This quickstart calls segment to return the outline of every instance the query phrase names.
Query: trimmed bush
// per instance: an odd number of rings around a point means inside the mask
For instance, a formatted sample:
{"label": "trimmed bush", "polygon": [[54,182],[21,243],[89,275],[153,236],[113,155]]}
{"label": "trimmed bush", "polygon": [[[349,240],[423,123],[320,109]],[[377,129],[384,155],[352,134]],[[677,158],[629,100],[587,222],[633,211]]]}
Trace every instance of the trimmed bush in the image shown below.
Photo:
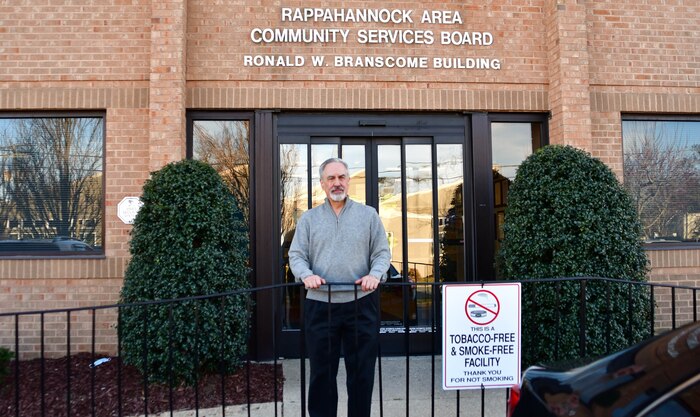
{"label": "trimmed bush", "polygon": [[[519,280],[566,277],[602,277],[645,282],[648,265],[641,239],[641,225],[630,198],[613,173],[605,164],[581,150],[568,146],[545,146],[523,161],[509,192],[504,225],[504,239],[499,255],[499,268],[505,277]],[[570,282],[523,284],[523,364],[573,359],[582,355],[595,356],[624,347],[649,335],[650,305],[649,290],[642,286],[588,281],[585,290],[585,323],[580,311],[582,288],[580,283]],[[585,335],[585,345],[581,344],[581,335]]]}
{"label": "trimmed bush", "polygon": [[[127,268],[120,303],[131,303],[233,292],[248,288],[248,232],[234,198],[213,167],[198,161],[186,160],[167,165],[153,174],[143,187],[142,201],[143,205],[135,219],[130,242],[131,260]],[[246,350],[250,314],[247,296],[240,293],[214,299],[121,308],[119,327],[123,362],[136,366],[152,382],[171,381],[193,383],[199,375],[216,370],[229,373],[237,368]]]}

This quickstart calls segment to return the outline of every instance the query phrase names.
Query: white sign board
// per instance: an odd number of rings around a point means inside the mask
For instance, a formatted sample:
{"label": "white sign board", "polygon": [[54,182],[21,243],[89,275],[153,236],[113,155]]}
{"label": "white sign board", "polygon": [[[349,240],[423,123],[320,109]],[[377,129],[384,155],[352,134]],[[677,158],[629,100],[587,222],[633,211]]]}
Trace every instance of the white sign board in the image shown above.
{"label": "white sign board", "polygon": [[520,283],[502,283],[485,285],[477,284],[447,285],[443,287],[443,390],[493,388],[509,387],[520,382],[521,362],[521,292]]}
{"label": "white sign board", "polygon": [[117,214],[119,218],[123,223],[128,224],[133,224],[136,216],[139,210],[143,204],[139,197],[125,197],[118,203],[117,208]]}

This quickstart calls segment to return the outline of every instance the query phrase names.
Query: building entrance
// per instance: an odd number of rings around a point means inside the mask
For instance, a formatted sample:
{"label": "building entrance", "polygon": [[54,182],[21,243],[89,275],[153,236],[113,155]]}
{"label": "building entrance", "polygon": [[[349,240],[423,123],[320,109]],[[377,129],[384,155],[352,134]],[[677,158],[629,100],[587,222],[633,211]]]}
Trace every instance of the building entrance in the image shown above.
{"label": "building entrance", "polygon": [[[279,217],[281,237],[281,261],[279,282],[294,282],[294,277],[288,266],[288,249],[293,237],[297,220],[307,210],[323,202],[325,195],[319,184],[319,165],[329,157],[340,157],[348,163],[351,177],[349,195],[356,201],[372,206],[377,210],[385,228],[392,255],[391,267],[387,273],[389,282],[403,282],[408,284],[383,286],[380,293],[382,345],[384,352],[399,351],[399,335],[409,331],[414,348],[423,344],[420,339],[435,329],[435,309],[440,294],[434,294],[430,283],[465,281],[471,266],[470,248],[465,244],[470,228],[465,226],[465,206],[469,208],[470,172],[467,155],[469,140],[464,116],[454,115],[388,115],[384,117],[353,115],[338,116],[324,115],[280,115],[277,123],[279,144]],[[286,292],[283,298],[281,331],[283,338],[298,336],[300,320],[300,291],[293,289]],[[281,343],[287,346],[298,346],[298,343]]]}

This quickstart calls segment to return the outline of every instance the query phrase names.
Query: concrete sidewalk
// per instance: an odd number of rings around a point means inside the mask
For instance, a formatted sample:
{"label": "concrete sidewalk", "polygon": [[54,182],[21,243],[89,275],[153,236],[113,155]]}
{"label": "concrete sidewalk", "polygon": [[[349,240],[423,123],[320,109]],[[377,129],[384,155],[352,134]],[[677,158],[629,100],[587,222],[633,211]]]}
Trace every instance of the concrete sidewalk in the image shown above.
{"label": "concrete sidewalk", "polygon": [[[435,357],[434,380],[434,413],[431,401],[431,356],[417,356],[409,358],[408,365],[410,377],[408,382],[409,416],[421,417],[426,416],[448,417],[457,415],[457,398],[459,394],[459,416],[477,417],[481,415],[481,390],[444,391],[441,384],[442,372],[441,357]],[[406,416],[406,371],[407,365],[405,357],[381,358],[383,416],[390,417]],[[301,410],[300,371],[300,359],[282,360],[285,378],[283,402],[283,417],[302,417]],[[484,398],[485,404],[484,417],[504,417],[506,413],[506,389],[490,389],[485,391]],[[339,402],[338,417],[346,417],[347,401],[345,386],[345,371],[342,359],[338,379]],[[380,400],[378,367],[377,369],[373,398],[372,416],[380,416]],[[308,385],[309,365],[306,361],[306,380]]]}
{"label": "concrete sidewalk", "polygon": [[[409,416],[418,417],[446,417],[457,416],[458,395],[459,397],[459,417],[478,417],[482,415],[481,399],[481,390],[445,391],[441,387],[442,368],[441,357],[435,357],[434,380],[434,406],[431,402],[431,377],[432,373],[430,356],[417,356],[409,358],[408,367],[410,375],[408,387],[408,396]],[[245,417],[249,416],[262,417],[300,417],[304,414],[301,409],[301,380],[300,375],[301,361],[297,359],[286,359],[281,361],[285,379],[283,401],[276,403],[251,404],[250,411],[246,405],[228,406],[225,411],[226,417]],[[372,416],[397,417],[406,416],[406,371],[407,365],[405,357],[381,358],[382,378],[382,411],[380,415],[380,400],[378,366],[375,375],[375,384],[373,397]],[[506,413],[506,389],[490,389],[485,391],[484,399],[485,404],[484,417],[504,417]],[[341,358],[338,380],[339,398],[338,417],[347,417],[347,399],[345,388],[345,369]],[[173,417],[220,417],[224,414],[219,406],[217,408],[173,412]],[[170,412],[165,412],[152,417],[170,417]],[[308,385],[309,366],[306,360],[306,380]]]}

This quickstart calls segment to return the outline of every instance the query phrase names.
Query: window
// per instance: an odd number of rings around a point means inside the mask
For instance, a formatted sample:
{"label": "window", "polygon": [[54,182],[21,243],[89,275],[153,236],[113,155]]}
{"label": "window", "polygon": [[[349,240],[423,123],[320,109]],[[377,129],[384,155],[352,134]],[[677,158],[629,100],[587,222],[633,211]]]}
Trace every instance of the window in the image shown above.
{"label": "window", "polygon": [[2,172],[0,179],[0,255],[98,255],[103,253],[104,207],[103,165],[104,153],[104,121],[102,115],[35,115],[25,116],[2,114],[0,118],[0,165]]}
{"label": "window", "polygon": [[515,178],[519,165],[536,150],[542,146],[543,138],[542,123],[534,122],[518,122],[500,121],[491,123],[492,164],[493,186],[493,192],[494,198],[493,202],[495,221],[495,253],[498,253],[503,237],[503,225],[505,221],[505,211],[507,206],[509,188]]}
{"label": "window", "polygon": [[700,120],[676,120],[668,118],[635,117],[629,116],[622,121],[622,129],[624,160],[624,185],[630,193],[642,222],[644,242],[663,246],[687,242],[700,242]]}
{"label": "window", "polygon": [[238,115],[211,113],[193,113],[189,115],[188,135],[190,142],[188,149],[188,156],[194,159],[203,161],[211,165],[216,169],[236,199],[239,209],[242,213],[246,224],[249,224],[250,194],[250,143],[251,121],[244,115]]}

